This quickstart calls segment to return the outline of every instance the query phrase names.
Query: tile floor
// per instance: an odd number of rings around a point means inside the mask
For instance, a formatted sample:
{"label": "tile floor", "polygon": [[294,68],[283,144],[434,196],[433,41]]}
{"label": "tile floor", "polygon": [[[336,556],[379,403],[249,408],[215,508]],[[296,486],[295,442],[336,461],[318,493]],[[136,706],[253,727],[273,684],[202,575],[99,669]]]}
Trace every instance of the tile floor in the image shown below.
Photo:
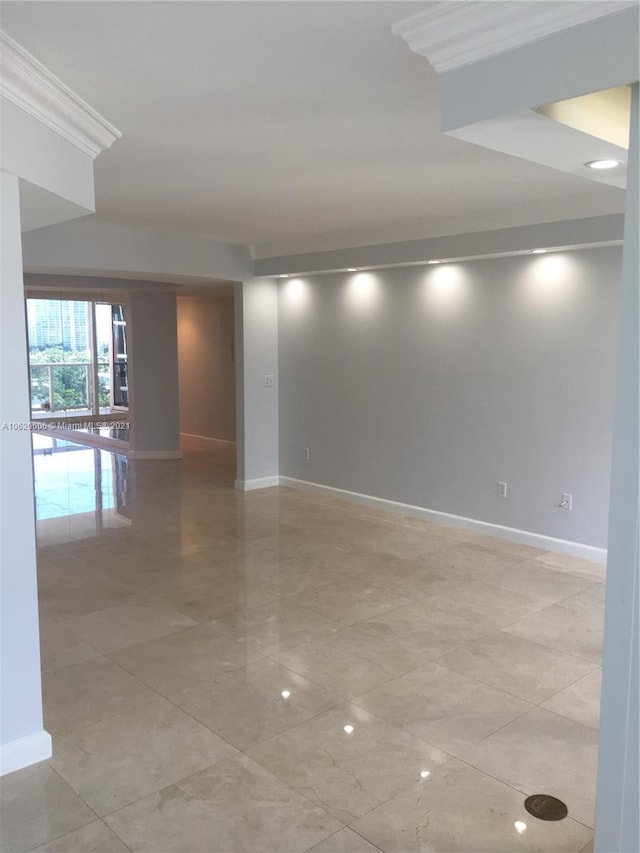
{"label": "tile floor", "polygon": [[[42,658],[45,723],[54,740],[53,759],[2,778],[1,851],[112,853],[129,850],[153,853],[351,853],[435,851],[538,851],[548,853],[591,850],[594,800],[603,608],[602,566],[283,488],[241,494],[233,490],[233,461],[228,452],[206,452],[192,444],[181,462],[132,462],[98,449],[72,446],[36,456]],[[525,795],[540,791],[557,794],[567,803],[570,817],[556,824],[536,820],[523,809]]]}

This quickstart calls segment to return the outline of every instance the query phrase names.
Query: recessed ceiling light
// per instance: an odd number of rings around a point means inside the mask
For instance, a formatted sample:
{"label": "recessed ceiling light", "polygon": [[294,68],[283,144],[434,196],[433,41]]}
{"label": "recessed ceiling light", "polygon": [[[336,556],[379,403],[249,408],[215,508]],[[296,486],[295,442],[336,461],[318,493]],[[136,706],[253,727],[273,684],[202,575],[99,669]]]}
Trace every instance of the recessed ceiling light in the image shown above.
{"label": "recessed ceiling light", "polygon": [[280,274],[278,277],[282,279],[290,278],[289,277],[289,275],[287,274]]}
{"label": "recessed ceiling light", "polygon": [[621,165],[620,161],[613,159],[600,159],[587,162],[585,165],[590,168],[596,170],[606,170],[615,168]]}
{"label": "recessed ceiling light", "polygon": [[347,268],[348,273],[349,272],[353,272],[358,271],[358,268]]}
{"label": "recessed ceiling light", "polygon": [[542,248],[537,248],[539,249],[535,249],[531,250],[531,253],[534,254],[540,254],[545,253],[548,251],[546,249]]}
{"label": "recessed ceiling light", "polygon": [[281,692],[281,696],[285,699],[287,699],[289,698],[291,694],[289,690],[284,690]]}
{"label": "recessed ceiling light", "polygon": [[426,262],[429,264],[438,264],[442,262],[439,260],[433,259]]}
{"label": "recessed ceiling light", "polygon": [[344,731],[348,734],[350,734],[354,731],[354,727],[351,725],[345,725],[344,727]]}

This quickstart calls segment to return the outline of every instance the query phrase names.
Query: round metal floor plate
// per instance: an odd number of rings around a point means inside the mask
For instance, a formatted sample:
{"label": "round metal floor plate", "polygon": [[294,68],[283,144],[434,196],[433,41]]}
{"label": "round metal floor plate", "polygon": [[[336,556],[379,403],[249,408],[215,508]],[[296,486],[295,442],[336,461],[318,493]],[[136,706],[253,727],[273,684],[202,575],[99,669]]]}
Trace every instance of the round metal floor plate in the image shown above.
{"label": "round metal floor plate", "polygon": [[536,794],[528,797],[524,803],[526,809],[530,814],[539,819],[547,821],[556,821],[564,819],[568,814],[567,806],[560,800],[550,795],[544,794]]}

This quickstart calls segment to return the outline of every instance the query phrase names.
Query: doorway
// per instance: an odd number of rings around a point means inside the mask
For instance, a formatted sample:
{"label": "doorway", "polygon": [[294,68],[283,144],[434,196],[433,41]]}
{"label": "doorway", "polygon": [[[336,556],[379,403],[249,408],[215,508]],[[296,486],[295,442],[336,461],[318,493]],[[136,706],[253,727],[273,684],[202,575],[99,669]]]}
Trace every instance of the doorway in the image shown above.
{"label": "doorway", "polygon": [[177,329],[179,384],[179,407],[181,444],[187,449],[215,452],[231,481],[235,477],[236,457],[236,374],[234,328],[234,305],[233,286],[218,286],[214,295],[195,290],[177,298]]}

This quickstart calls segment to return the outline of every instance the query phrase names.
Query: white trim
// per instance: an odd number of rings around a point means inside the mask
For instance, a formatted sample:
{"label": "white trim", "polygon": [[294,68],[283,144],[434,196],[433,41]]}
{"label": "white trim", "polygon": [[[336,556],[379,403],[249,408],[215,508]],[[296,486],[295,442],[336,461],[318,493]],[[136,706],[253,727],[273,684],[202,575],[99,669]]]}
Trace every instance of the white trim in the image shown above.
{"label": "white trim", "polygon": [[277,476],[259,478],[248,480],[242,480],[236,479],[234,485],[236,489],[244,491],[250,491],[254,490],[274,487],[280,485],[281,479]]}
{"label": "white trim", "polygon": [[230,446],[236,447],[236,442],[195,434],[181,432],[180,435],[182,437],[199,440],[204,442],[208,442]]}
{"label": "white trim", "polygon": [[437,73],[447,72],[548,37],[578,25],[624,11],[637,5],[637,0],[592,0],[588,2],[565,2],[561,3],[539,2],[480,2],[473,0],[455,2],[445,1],[431,4],[428,9],[400,21],[392,26],[392,32],[405,40],[412,51],[426,57]]}
{"label": "white trim", "polygon": [[338,498],[400,514],[424,519],[437,523],[503,539],[520,544],[528,545],[563,554],[602,563],[606,562],[606,549],[547,536],[426,508],[407,504],[288,477],[280,476],[279,481],[281,485],[306,491]]}
{"label": "white trim", "polygon": [[0,94],[94,159],[122,135],[120,131],[77,95],[47,68],[5,32],[0,29]]}
{"label": "white trim", "polygon": [[50,734],[44,729],[36,733],[7,743],[0,746],[0,776],[5,775],[50,758],[52,754],[52,740]]}
{"label": "white trim", "polygon": [[161,460],[182,459],[182,451],[178,450],[160,450],[156,451],[152,450],[148,451],[142,450],[129,450],[126,454],[129,458],[139,460]]}

